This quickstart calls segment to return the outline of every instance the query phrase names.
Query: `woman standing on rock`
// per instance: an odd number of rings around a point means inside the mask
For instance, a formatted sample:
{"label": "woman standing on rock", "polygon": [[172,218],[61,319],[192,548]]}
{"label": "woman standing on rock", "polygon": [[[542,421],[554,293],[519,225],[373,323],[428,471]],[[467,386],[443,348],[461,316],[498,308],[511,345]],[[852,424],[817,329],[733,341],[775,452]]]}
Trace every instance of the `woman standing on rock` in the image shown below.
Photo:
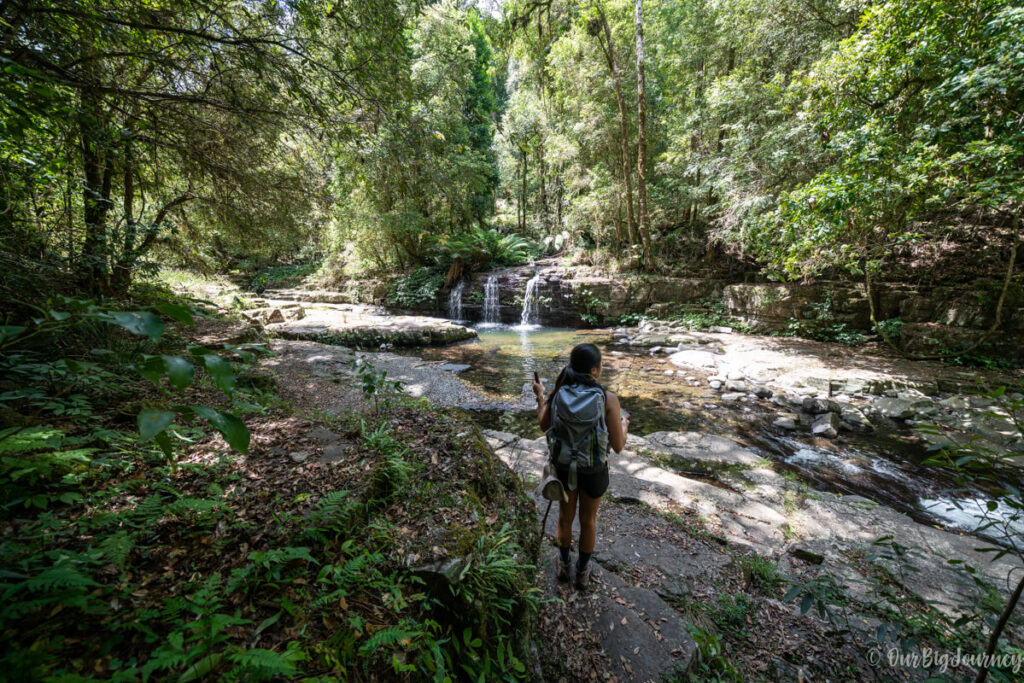
{"label": "woman standing on rock", "polygon": [[547,435],[550,459],[568,496],[568,502],[560,502],[558,540],[561,555],[558,570],[559,581],[568,582],[570,577],[570,552],[573,522],[578,508],[580,520],[579,557],[576,567],[576,588],[587,589],[590,577],[589,561],[596,541],[596,518],[600,498],[608,488],[609,478],[607,457],[610,446],[617,454],[624,448],[629,423],[628,414],[623,418],[618,397],[598,383],[602,371],[600,350],[592,344],[580,344],[572,349],[569,364],[561,372],[550,395],[544,400],[544,385],[535,381],[532,386],[538,402],[538,422]]}

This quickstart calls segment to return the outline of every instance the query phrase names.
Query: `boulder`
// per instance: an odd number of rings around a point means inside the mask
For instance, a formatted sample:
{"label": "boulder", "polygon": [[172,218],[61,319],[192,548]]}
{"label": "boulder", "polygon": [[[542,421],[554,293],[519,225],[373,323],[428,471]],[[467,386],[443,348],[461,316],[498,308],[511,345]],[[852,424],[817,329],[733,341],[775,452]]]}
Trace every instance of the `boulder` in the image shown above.
{"label": "boulder", "polygon": [[832,439],[837,437],[840,424],[839,417],[833,412],[829,412],[821,415],[813,422],[811,430],[815,436]]}
{"label": "boulder", "polygon": [[802,409],[809,414],[820,414],[830,412],[838,412],[841,408],[836,402],[826,399],[808,397],[802,398]]}
{"label": "boulder", "polygon": [[840,416],[843,422],[864,431],[871,431],[873,427],[869,420],[861,410],[849,404],[841,406]]}

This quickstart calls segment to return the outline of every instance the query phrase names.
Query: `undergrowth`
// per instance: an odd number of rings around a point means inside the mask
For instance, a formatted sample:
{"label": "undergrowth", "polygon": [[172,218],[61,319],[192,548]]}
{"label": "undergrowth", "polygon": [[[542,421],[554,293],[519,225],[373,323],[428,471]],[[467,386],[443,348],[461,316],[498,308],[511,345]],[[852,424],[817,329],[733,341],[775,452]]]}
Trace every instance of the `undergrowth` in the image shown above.
{"label": "undergrowth", "polygon": [[[312,680],[525,680],[532,617],[539,603],[532,576],[538,541],[521,487],[465,429],[465,425],[397,398],[394,385],[363,373],[364,389],[375,409],[364,416],[315,420],[292,415],[270,382],[249,381],[239,366],[254,358],[252,350],[233,346],[205,350],[190,346],[183,336],[191,316],[203,311],[166,297],[142,307],[154,313],[125,317],[109,302],[53,302],[35,323],[8,319],[0,334],[4,378],[0,384],[0,489],[4,492],[0,518],[0,632],[7,644],[0,653],[0,666],[8,680],[263,680],[308,677]],[[296,463],[276,451],[319,422],[351,442],[350,457],[340,464]],[[12,344],[39,324],[50,325],[54,344]]]}

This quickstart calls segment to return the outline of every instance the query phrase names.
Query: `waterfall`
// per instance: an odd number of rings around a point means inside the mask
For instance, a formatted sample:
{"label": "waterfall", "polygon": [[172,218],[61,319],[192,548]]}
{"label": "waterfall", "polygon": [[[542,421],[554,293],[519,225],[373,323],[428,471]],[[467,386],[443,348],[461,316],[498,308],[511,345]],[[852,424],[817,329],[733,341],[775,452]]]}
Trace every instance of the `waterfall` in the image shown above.
{"label": "waterfall", "polygon": [[463,311],[462,296],[465,285],[465,280],[460,279],[457,283],[451,290],[449,294],[447,306],[448,312],[448,317],[453,320],[460,321],[462,320]]}
{"label": "waterfall", "polygon": [[538,321],[539,307],[537,299],[537,290],[540,278],[539,271],[527,282],[524,294],[520,326],[525,327],[532,325],[536,325]]}
{"label": "waterfall", "polygon": [[488,278],[485,284],[484,291],[483,318],[483,323],[491,325],[500,324],[499,293],[499,287],[497,274],[492,273]]}

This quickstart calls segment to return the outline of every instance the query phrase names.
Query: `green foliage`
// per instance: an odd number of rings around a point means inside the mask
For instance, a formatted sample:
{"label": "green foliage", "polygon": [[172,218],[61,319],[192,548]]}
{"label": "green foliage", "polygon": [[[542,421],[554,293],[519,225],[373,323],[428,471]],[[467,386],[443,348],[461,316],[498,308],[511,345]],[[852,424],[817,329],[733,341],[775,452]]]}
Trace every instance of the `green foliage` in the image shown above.
{"label": "green foliage", "polygon": [[810,302],[809,310],[805,311],[802,318],[790,320],[786,327],[786,332],[791,335],[822,341],[833,341],[852,346],[864,343],[867,338],[861,333],[850,329],[846,323],[838,321],[834,308],[833,295],[831,290],[827,290],[822,301]]}
{"label": "green foliage", "polygon": [[880,269],[880,261],[893,246],[942,238],[948,233],[940,221],[928,221],[936,212],[970,207],[988,213],[990,221],[1019,211],[1024,201],[1019,180],[1007,171],[1024,160],[1024,136],[1011,103],[1024,84],[1024,58],[1016,47],[1024,25],[1024,14],[1006,1],[927,3],[907,0],[868,7],[857,32],[813,67],[802,84],[809,120],[825,141],[828,165],[808,182],[785,193],[772,220],[765,224],[764,252],[781,271],[791,275],[807,275],[835,265],[856,273]]}
{"label": "green foliage", "polygon": [[403,394],[402,392],[403,386],[402,382],[387,379],[387,371],[378,368],[360,356],[353,360],[353,365],[359,378],[364,398],[372,404],[374,413],[389,412]]}
{"label": "green foliage", "polygon": [[757,586],[762,590],[771,593],[777,587],[783,583],[783,579],[775,562],[760,555],[752,554],[739,557],[739,564],[751,584]]}
{"label": "green foliage", "polygon": [[392,304],[403,307],[412,307],[418,304],[435,300],[439,291],[444,283],[445,273],[434,267],[422,267],[396,279],[389,288],[388,299]]}
{"label": "green foliage", "polygon": [[443,244],[452,258],[461,258],[464,263],[475,269],[483,269],[504,266],[517,265],[526,261],[530,255],[531,245],[525,240],[517,235],[503,234],[494,229],[483,229],[479,227],[473,227],[467,232],[457,235]]}
{"label": "green foliage", "polygon": [[724,654],[724,647],[721,635],[713,630],[692,624],[687,624],[687,630],[694,639],[697,649],[695,660],[692,664],[690,670],[684,675],[675,675],[667,678],[672,683],[681,682],[737,683],[742,680],[740,673],[729,661]]}
{"label": "green foliage", "polygon": [[[95,362],[66,358],[53,359],[49,351],[39,348],[40,340],[54,340],[60,335],[107,334],[110,326],[118,327],[135,336],[157,343],[165,332],[165,325],[159,314],[149,311],[121,311],[95,301],[61,297],[40,307],[29,306],[38,314],[23,325],[6,325],[0,344],[0,368],[22,382],[22,388],[0,394],[0,403],[36,410],[37,415],[87,417],[92,413],[84,393],[69,394],[69,389],[78,386],[97,391],[115,394],[120,391],[118,373],[126,372],[147,379],[166,395],[189,388],[195,379],[195,364],[201,365],[214,385],[230,397],[234,392],[234,369],[229,361],[203,347],[190,347],[188,355],[169,355],[146,353],[141,343],[126,352],[100,346],[92,349],[91,354],[107,363],[116,373]],[[243,423],[230,413],[207,406],[175,404],[167,407],[143,406],[136,417],[142,440],[153,440],[169,458],[173,451],[168,430],[177,417],[188,419],[197,416],[205,420],[222,435],[231,447],[242,452],[247,451],[249,435]],[[191,323],[199,309],[163,301],[153,308],[176,320]],[[244,361],[266,351],[257,345],[246,344],[228,348]]]}

